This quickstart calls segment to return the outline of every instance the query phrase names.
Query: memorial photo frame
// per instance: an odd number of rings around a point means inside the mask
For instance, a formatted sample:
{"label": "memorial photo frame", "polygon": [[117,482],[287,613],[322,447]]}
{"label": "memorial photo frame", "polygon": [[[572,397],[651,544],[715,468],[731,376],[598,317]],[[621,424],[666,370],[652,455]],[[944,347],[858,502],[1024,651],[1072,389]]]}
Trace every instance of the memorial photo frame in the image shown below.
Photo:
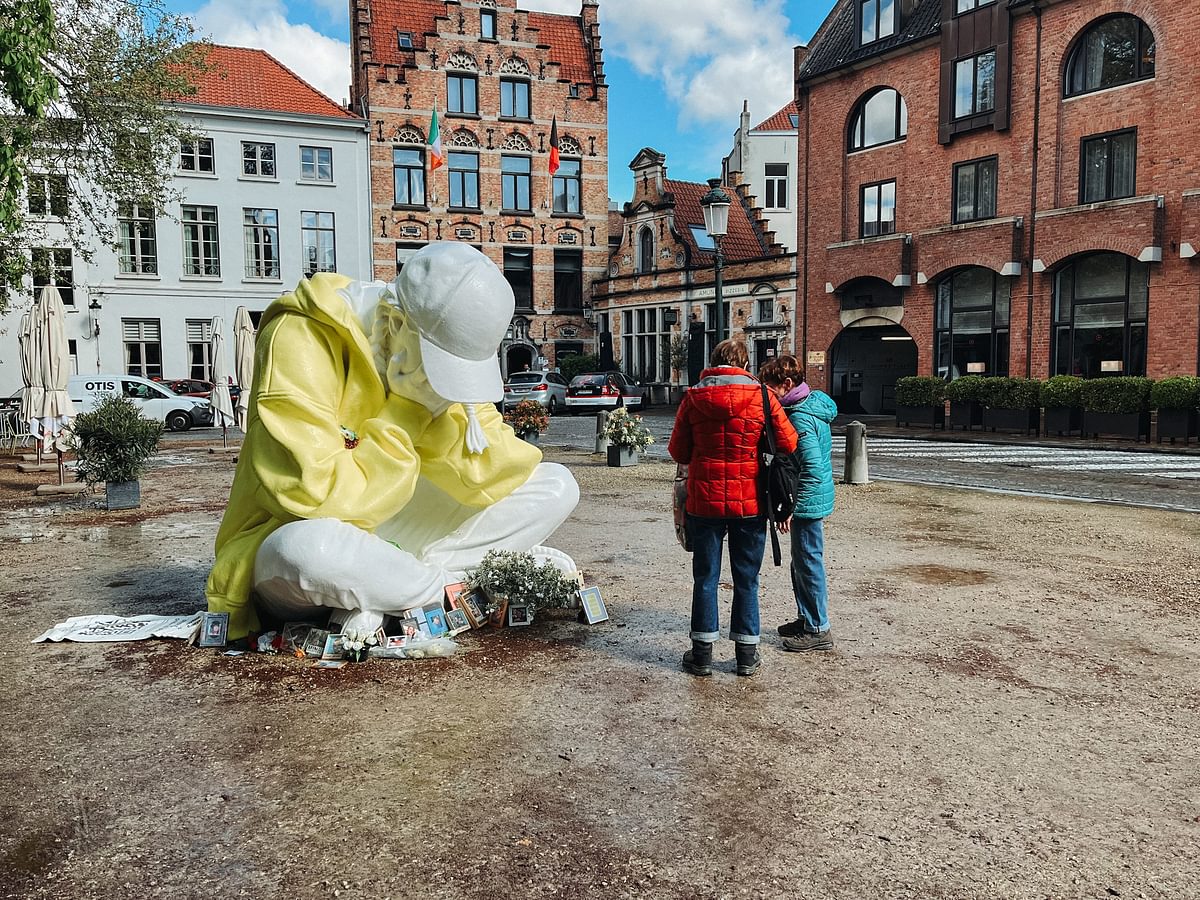
{"label": "memorial photo frame", "polygon": [[521,604],[508,604],[505,621],[506,627],[522,627],[530,625],[533,619],[532,610],[527,605]]}
{"label": "memorial photo frame", "polygon": [[478,591],[470,590],[459,596],[459,607],[464,613],[472,628],[482,628],[487,622],[487,617],[484,613],[483,597]]}
{"label": "memorial photo frame", "polygon": [[207,612],[203,614],[199,637],[198,646],[202,648],[214,648],[226,646],[227,641],[229,612],[215,613]]}
{"label": "memorial photo frame", "polygon": [[462,596],[468,589],[465,582],[459,582],[445,586],[445,608],[449,610],[457,609],[461,606]]}
{"label": "memorial photo frame", "polygon": [[581,610],[580,614],[583,621],[590,625],[608,620],[609,615],[600,591],[599,587],[594,586],[584,588],[578,592],[580,600]]}
{"label": "memorial photo frame", "polygon": [[471,622],[462,608],[460,607],[448,610],[445,615],[445,620],[451,636],[459,634],[472,628]]}

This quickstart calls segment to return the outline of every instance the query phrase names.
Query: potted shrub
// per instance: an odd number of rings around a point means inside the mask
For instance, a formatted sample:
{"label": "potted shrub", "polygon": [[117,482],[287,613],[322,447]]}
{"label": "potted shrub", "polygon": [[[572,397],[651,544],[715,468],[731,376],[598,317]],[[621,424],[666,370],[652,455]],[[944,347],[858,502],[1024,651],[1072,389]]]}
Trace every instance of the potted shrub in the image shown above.
{"label": "potted shrub", "polygon": [[1034,379],[1011,377],[992,377],[986,379],[982,390],[983,416],[983,426],[992,430],[1018,431],[1028,435],[1031,431],[1036,435],[1040,422],[1040,382]]}
{"label": "potted shrub", "polygon": [[626,408],[620,406],[608,415],[605,425],[603,435],[610,442],[607,451],[607,464],[616,467],[634,465],[638,462],[639,453],[653,442],[653,437],[643,423],[641,416],[630,414]]}
{"label": "potted shrub", "polygon": [[1064,375],[1056,375],[1041,384],[1040,400],[1045,412],[1044,434],[1049,434],[1067,435],[1082,430],[1082,416],[1081,395],[1084,379],[1076,376]]}
{"label": "potted shrub", "polygon": [[529,399],[519,401],[511,411],[504,415],[504,421],[512,427],[515,433],[525,441],[536,444],[540,434],[545,432],[549,424],[549,415],[539,402]]}
{"label": "potted shrub", "polygon": [[163,432],[163,424],[143,417],[135,404],[129,398],[112,395],[102,399],[92,411],[77,415],[72,422],[70,445],[77,458],[76,477],[90,486],[103,482],[106,486],[106,507],[111,510],[140,507],[140,484],[138,480],[149,459],[157,450],[159,440]]}
{"label": "potted shrub", "polygon": [[478,566],[467,569],[467,589],[481,591],[488,598],[489,606],[483,612],[488,615],[511,604],[528,607],[530,613],[549,608],[566,608],[574,605],[579,584],[551,563],[539,564],[532,554],[525,552],[494,550],[487,553]]}
{"label": "potted shrub", "polygon": [[1096,438],[1102,433],[1136,440],[1144,436],[1149,441],[1150,425],[1149,401],[1152,381],[1146,377],[1119,376],[1086,380],[1081,389],[1081,401],[1084,411],[1084,431]]}
{"label": "potted shrub", "polygon": [[1191,438],[1200,436],[1200,378],[1193,376],[1176,376],[1163,379],[1154,383],[1151,388],[1150,405],[1157,410],[1157,437],[1160,444],[1164,438],[1170,438],[1173,444],[1177,438],[1183,438],[1186,444]]}
{"label": "potted shrub", "polygon": [[983,424],[983,411],[982,394],[986,378],[978,375],[966,375],[946,384],[945,395],[950,402],[950,414],[948,426],[951,430],[956,426],[969,430]]}
{"label": "potted shrub", "polygon": [[944,395],[945,383],[942,379],[931,376],[906,376],[898,379],[895,384],[896,418],[897,425],[913,425],[931,428],[942,428],[944,420]]}

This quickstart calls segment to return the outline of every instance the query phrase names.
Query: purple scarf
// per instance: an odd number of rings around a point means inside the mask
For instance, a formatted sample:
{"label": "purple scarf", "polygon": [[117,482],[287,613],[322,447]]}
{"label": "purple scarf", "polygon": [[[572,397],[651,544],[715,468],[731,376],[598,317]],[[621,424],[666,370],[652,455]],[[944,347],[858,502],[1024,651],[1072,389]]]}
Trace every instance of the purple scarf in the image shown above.
{"label": "purple scarf", "polygon": [[795,387],[784,396],[781,400],[781,404],[786,407],[796,404],[805,399],[810,393],[810,389],[806,382],[803,382]]}

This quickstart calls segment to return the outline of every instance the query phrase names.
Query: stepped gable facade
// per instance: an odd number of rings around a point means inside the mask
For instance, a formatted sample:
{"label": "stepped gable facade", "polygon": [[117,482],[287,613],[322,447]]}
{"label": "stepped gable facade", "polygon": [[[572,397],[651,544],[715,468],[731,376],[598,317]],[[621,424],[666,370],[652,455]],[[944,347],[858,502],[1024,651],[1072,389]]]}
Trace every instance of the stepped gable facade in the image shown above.
{"label": "stepped gable facade", "polygon": [[[351,0],[352,106],[371,122],[370,161],[374,276],[392,279],[409,255],[431,240],[460,240],[478,247],[503,269],[517,297],[517,310],[500,355],[504,372],[555,365],[567,355],[592,351],[595,341],[589,284],[606,271],[608,259],[607,98],[597,0],[583,0],[577,17],[520,10],[513,0]],[[445,165],[432,169],[431,128],[436,108]],[[553,126],[556,121],[560,166],[552,176],[549,169]]]}

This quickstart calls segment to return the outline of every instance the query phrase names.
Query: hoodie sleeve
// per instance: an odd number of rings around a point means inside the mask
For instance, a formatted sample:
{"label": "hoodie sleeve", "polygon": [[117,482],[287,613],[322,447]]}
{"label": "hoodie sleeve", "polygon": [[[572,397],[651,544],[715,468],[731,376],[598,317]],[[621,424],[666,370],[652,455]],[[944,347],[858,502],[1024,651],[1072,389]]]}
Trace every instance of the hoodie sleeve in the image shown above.
{"label": "hoodie sleeve", "polygon": [[[429,426],[431,414],[417,403],[395,396],[384,399],[381,384],[377,395],[347,373],[340,342],[331,330],[302,317],[282,316],[261,337],[257,369],[263,382],[256,386],[257,420],[256,449],[252,463],[259,481],[258,502],[277,520],[336,518],[370,530],[399,511],[411,498],[420,466],[413,442]],[[346,391],[356,390],[351,406],[362,411],[355,421],[341,422],[339,410],[347,407]],[[358,433],[358,444],[350,449],[340,428],[344,426]]]}

